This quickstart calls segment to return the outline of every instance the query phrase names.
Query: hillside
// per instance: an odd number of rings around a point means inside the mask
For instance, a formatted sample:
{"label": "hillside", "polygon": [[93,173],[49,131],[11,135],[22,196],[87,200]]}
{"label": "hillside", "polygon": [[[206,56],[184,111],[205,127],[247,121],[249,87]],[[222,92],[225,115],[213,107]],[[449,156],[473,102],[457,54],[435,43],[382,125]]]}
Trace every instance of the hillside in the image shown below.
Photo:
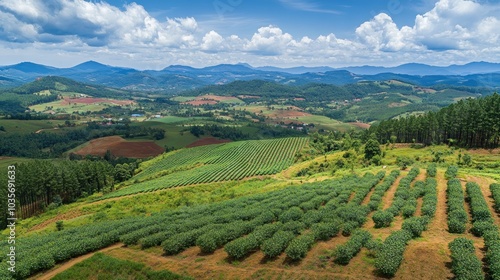
{"label": "hillside", "polygon": [[[305,275],[310,279],[317,279],[337,277],[377,279],[385,275],[395,275],[395,279],[427,279],[432,276],[441,279],[454,276],[447,264],[455,252],[448,249],[448,244],[458,237],[465,237],[475,245],[471,256],[491,266],[491,262],[483,258],[486,253],[480,250],[488,238],[486,234],[454,233],[447,225],[452,216],[447,215],[446,193],[458,183],[461,189],[466,184],[452,178],[457,174],[441,168],[436,171],[432,165],[425,165],[425,169],[413,168],[409,171],[381,171],[379,167],[364,175],[284,187],[278,190],[226,200],[221,202],[170,210],[150,217],[129,218],[112,221],[96,222],[90,225],[18,239],[17,250],[25,252],[46,252],[42,254],[30,254],[19,257],[19,276],[29,275],[40,269],[49,269],[56,262],[113,245],[104,254],[117,259],[141,263],[152,268],[168,270],[198,279],[212,279],[218,275],[227,279],[256,276],[273,278],[284,275],[289,279],[299,279]],[[494,211],[495,200],[490,198],[491,192],[496,190],[491,180],[459,173],[460,178],[470,182],[460,198],[463,206],[472,207],[472,216],[467,214],[465,228],[480,227],[473,219],[476,212],[476,204],[463,204],[467,196],[484,203],[492,224],[500,225],[500,219]],[[396,213],[389,224],[378,226],[380,213]],[[488,254],[496,253],[494,245],[487,245]],[[29,268],[22,265],[28,261],[32,264]],[[49,246],[53,242],[58,242],[58,247]],[[111,202],[111,209],[120,202]],[[397,248],[390,242],[400,242]],[[145,194],[141,197],[159,197]],[[418,223],[425,223],[423,229]]]}
{"label": "hillside", "polygon": [[[127,99],[133,96],[130,91],[113,89],[108,87],[85,84],[66,78],[54,76],[45,76],[15,88],[0,90],[0,114],[7,114],[23,113],[31,106],[44,103],[40,108],[50,107],[59,104],[58,99],[63,98],[89,97],[100,98],[107,97],[121,99]],[[142,95],[139,93],[134,93],[135,96]],[[81,111],[87,108],[80,108]],[[88,100],[83,103],[89,103]],[[44,111],[42,108],[38,111]]]}

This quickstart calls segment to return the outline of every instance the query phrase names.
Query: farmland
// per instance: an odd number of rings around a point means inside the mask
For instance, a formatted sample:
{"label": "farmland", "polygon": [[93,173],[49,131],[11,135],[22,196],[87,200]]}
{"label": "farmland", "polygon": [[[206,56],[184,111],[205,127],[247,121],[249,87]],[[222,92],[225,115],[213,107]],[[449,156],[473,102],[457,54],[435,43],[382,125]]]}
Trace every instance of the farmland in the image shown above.
{"label": "farmland", "polygon": [[[490,191],[497,193],[497,187],[473,178],[466,184],[462,181],[462,203],[471,213],[466,212],[466,227],[478,229],[471,232],[455,233],[446,225],[450,215],[446,213],[447,193],[455,173],[440,169],[434,174],[430,165],[429,170],[414,168],[410,171],[381,172],[305,184],[210,204],[166,211],[150,217],[130,218],[69,229],[65,232],[56,232],[19,239],[19,248],[28,253],[19,256],[20,273],[31,274],[39,269],[50,269],[56,262],[115,244],[124,244],[102,253],[112,258],[140,263],[153,268],[202,279],[211,279],[220,275],[226,279],[233,279],[245,274],[275,279],[279,275],[291,279],[299,279],[305,275],[309,280],[336,277],[373,278],[391,275],[398,279],[435,277],[441,279],[460,275],[467,259],[455,257],[461,249],[477,258],[476,264],[495,269],[498,244],[498,227],[500,220],[494,210],[495,200],[490,198]],[[393,219],[386,227],[377,227],[374,221],[377,211],[391,211]],[[471,268],[468,275],[484,277],[483,269],[475,270]],[[50,249],[51,240],[65,241],[56,249]],[[417,203],[414,211],[408,212],[405,205],[413,205]],[[29,254],[32,250],[46,253],[36,256]],[[454,242],[458,238],[470,240],[464,243]],[[28,268],[22,264],[27,261],[33,264]],[[487,251],[478,250],[486,244]],[[445,263],[453,261],[450,269]],[[398,212],[395,205],[403,205]],[[493,269],[487,275],[495,276]]]}
{"label": "farmland", "polygon": [[102,198],[108,198],[158,190],[172,187],[232,180],[240,180],[247,177],[269,175],[277,173],[292,165],[296,154],[306,143],[306,138],[282,138],[282,139],[247,141],[236,142],[203,146],[171,152],[139,165],[139,173],[132,179],[134,184],[111,193]]}
{"label": "farmland", "polygon": [[108,99],[102,98],[82,97],[74,98],[64,97],[63,99],[37,105],[31,106],[30,109],[37,112],[58,113],[67,113],[88,112],[86,111],[95,112],[100,111],[108,107],[113,106],[132,106],[137,104],[133,101],[127,100]]}
{"label": "farmland", "polygon": [[108,150],[112,155],[117,157],[140,158],[145,158],[159,155],[165,150],[153,142],[136,142],[128,141],[118,136],[110,136],[92,140],[74,149],[74,153],[82,156],[91,155],[104,156]]}

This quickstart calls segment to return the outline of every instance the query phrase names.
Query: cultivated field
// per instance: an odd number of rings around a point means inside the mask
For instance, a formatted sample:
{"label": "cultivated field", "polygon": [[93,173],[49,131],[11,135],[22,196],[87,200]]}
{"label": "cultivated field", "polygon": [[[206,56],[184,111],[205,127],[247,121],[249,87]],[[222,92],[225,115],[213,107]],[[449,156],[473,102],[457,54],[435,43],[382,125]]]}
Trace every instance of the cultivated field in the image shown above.
{"label": "cultivated field", "polygon": [[92,140],[82,145],[80,148],[76,148],[73,153],[84,156],[89,155],[104,156],[108,150],[112,153],[111,154],[117,157],[140,158],[145,158],[159,155],[159,154],[163,153],[164,149],[151,141],[137,142],[127,141],[119,136],[110,136]]}
{"label": "cultivated field", "polygon": [[75,98],[64,97],[63,99],[47,103],[40,104],[36,105],[30,107],[30,109],[39,112],[69,113],[81,112],[85,112],[89,111],[93,112],[100,111],[105,108],[111,106],[131,106],[137,104],[133,101],[129,100],[105,99],[106,98],[81,97]]}
{"label": "cultivated field", "polygon": [[251,140],[212,145],[202,146],[174,151],[161,156],[140,165],[138,174],[132,178],[134,184],[105,195],[103,199],[159,190],[172,187],[183,186],[204,183],[238,180],[249,177],[276,174],[293,164],[296,155],[307,143],[307,138],[282,138],[269,140]]}
{"label": "cultivated field", "polygon": [[[112,258],[99,261],[94,258],[88,261],[97,266],[105,262],[122,263],[112,260],[117,259],[142,264],[155,271],[165,270],[199,279],[381,279],[389,277],[396,279],[450,279],[455,276],[461,279],[481,279],[486,276],[498,280],[499,234],[500,218],[497,212],[500,204],[500,187],[491,180],[468,175],[463,181],[455,179],[457,169],[436,169],[432,164],[425,169],[413,168],[409,171],[387,171],[288,187],[283,189],[209,204],[172,210],[148,217],[131,218],[89,225],[68,230],[18,239],[17,245],[20,251],[18,273],[22,277],[51,268],[55,264],[73,257],[109,247],[103,254]],[[71,269],[72,273],[85,273],[85,264]],[[455,214],[455,210],[466,214]]]}

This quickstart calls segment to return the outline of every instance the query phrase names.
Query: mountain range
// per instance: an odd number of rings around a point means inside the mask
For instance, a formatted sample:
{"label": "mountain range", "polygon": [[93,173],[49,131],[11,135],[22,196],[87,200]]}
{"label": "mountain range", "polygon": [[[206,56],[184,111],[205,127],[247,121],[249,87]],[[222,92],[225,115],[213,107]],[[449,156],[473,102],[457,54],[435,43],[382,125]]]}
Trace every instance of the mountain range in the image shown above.
{"label": "mountain range", "polygon": [[180,65],[172,65],[160,70],[142,70],[106,65],[93,61],[88,61],[70,68],[59,68],[28,62],[23,62],[18,64],[0,67],[0,87],[4,88],[17,86],[44,76],[60,76],[82,82],[130,90],[141,90],[176,93],[182,91],[212,84],[224,84],[238,80],[261,80],[272,81],[284,84],[292,84],[301,85],[311,83],[320,83],[340,85],[362,81],[399,80],[424,86],[443,84],[455,86],[467,86],[500,87],[500,63],[474,62],[463,65],[452,65],[445,67],[413,63],[393,67],[359,66],[339,68],[323,67],[299,67],[289,68],[265,67],[253,67],[247,64],[223,64],[201,68],[196,68]]}

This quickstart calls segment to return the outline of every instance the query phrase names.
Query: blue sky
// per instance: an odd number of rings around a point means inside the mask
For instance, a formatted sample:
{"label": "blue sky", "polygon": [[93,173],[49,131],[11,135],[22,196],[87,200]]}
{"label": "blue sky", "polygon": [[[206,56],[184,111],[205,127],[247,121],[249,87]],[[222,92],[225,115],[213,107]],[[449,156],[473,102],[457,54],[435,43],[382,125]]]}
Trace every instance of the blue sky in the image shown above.
{"label": "blue sky", "polygon": [[4,65],[27,61],[62,67],[68,67],[92,59],[106,64],[144,69],[160,69],[172,64],[181,64],[199,67],[224,63],[244,62],[256,66],[271,65],[285,67],[304,65],[308,66],[391,65],[414,62],[438,65],[460,64],[480,60],[500,62],[500,2],[491,0],[339,0],[331,1],[309,0],[199,0],[126,1],[122,0],[93,1],[73,0],[0,0],[0,64]]}

